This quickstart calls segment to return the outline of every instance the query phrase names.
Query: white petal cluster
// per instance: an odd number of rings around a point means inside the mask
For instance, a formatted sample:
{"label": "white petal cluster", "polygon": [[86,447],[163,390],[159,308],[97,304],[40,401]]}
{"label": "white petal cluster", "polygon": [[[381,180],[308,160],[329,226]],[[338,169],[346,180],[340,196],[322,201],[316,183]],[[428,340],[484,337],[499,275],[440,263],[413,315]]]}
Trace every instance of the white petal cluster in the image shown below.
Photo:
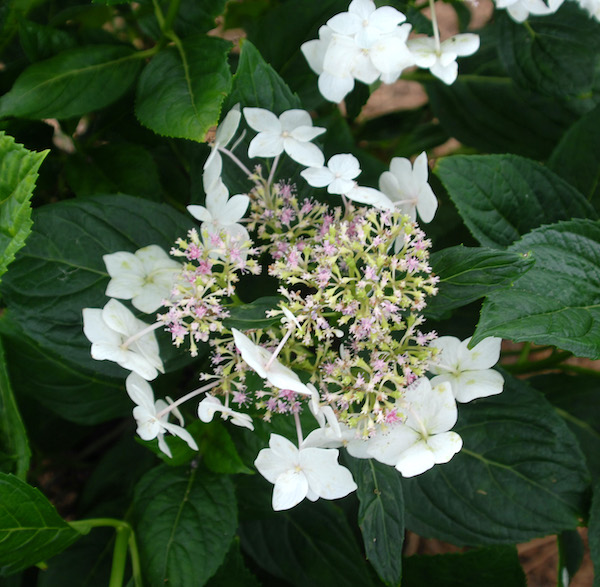
{"label": "white petal cluster", "polygon": [[91,349],[91,357],[97,360],[110,360],[148,380],[156,379],[158,372],[165,372],[159,354],[159,349],[154,332],[149,332],[138,338],[126,346],[124,343],[147,328],[147,324],[136,318],[131,311],[115,299],[111,299],[102,309],[88,308],[83,308],[83,330],[85,335],[92,344]]}
{"label": "white petal cluster", "polygon": [[392,209],[394,205],[390,198],[376,189],[360,186],[354,180],[361,172],[358,159],[350,154],[338,154],[331,157],[325,167],[310,167],[301,172],[302,177],[313,187],[326,187],[329,194],[343,195],[354,201],[383,209]]}
{"label": "white petal cluster", "polygon": [[[229,197],[229,191],[221,179],[222,163],[220,158],[215,160],[205,170],[203,176],[203,185],[206,195],[205,206],[197,205],[187,205],[188,212],[195,218],[201,221],[201,232],[206,241],[213,235],[225,234],[241,243],[251,240],[248,231],[239,221],[244,217],[250,201],[249,196],[241,194]],[[213,256],[219,256],[216,252]]]}
{"label": "white petal cluster", "polygon": [[254,343],[245,335],[237,329],[232,328],[235,344],[241,354],[243,359],[248,365],[252,369],[261,377],[265,379],[272,385],[280,389],[292,390],[297,393],[308,395],[312,395],[311,391],[292,370],[282,364],[266,349]]}
{"label": "white petal cluster", "polygon": [[432,341],[431,346],[440,349],[435,362],[429,367],[430,371],[437,375],[432,381],[447,381],[451,385],[453,394],[458,402],[466,403],[478,398],[485,397],[501,393],[503,389],[504,380],[501,374],[490,367],[497,363],[500,357],[501,339],[496,337],[490,337],[485,339],[471,349],[467,348],[471,337],[461,342],[458,338],[450,336],[444,336]]}
{"label": "white petal cluster", "polygon": [[[430,72],[449,86],[457,79],[458,71],[457,57],[473,55],[479,48],[480,40],[478,35],[470,33],[456,35],[440,43],[438,39],[431,37],[418,37],[408,41],[408,47],[414,58],[414,63],[419,67],[430,70]],[[542,4],[543,0],[539,0]]]}
{"label": "white petal cluster", "polygon": [[319,31],[319,39],[306,42],[300,47],[311,69],[319,75],[318,86],[321,93],[327,100],[338,103],[354,88],[355,79],[369,85],[380,79],[384,83],[392,83],[398,79],[404,69],[414,64],[414,59],[407,47],[407,41],[411,28],[410,24],[402,24],[406,19],[405,15],[388,5],[377,9],[373,0],[353,0],[350,4],[347,12],[335,15]]}
{"label": "white petal cluster", "polygon": [[[154,401],[154,397],[152,389],[148,382],[135,373],[131,373],[126,380],[126,387],[128,395],[136,405],[132,412],[137,424],[137,433],[144,440],[148,441],[157,438],[159,449],[168,456],[172,457],[171,451],[164,439],[164,433],[168,432],[183,439],[192,449],[197,451],[198,447],[192,436],[183,427],[183,420],[178,410],[171,410],[178,418],[181,425],[172,424],[168,422],[169,412],[165,411],[169,406],[165,401],[161,400]],[[160,414],[164,411],[164,415]]]}
{"label": "white petal cluster", "polygon": [[436,465],[448,462],[462,447],[462,439],[457,433],[450,431],[456,422],[458,414],[455,400],[449,383],[444,381],[438,382],[430,381],[426,378],[420,378],[408,388],[405,394],[407,417],[405,422],[391,425],[387,432],[380,432],[366,443],[366,454],[381,462],[393,466],[406,478],[421,474]]}
{"label": "white petal cluster", "polygon": [[398,207],[414,221],[418,215],[423,222],[428,223],[433,219],[437,208],[438,202],[428,182],[428,166],[426,153],[422,152],[416,159],[413,166],[408,159],[397,157],[393,158],[390,165],[390,171],[386,171],[379,177],[379,189]]}
{"label": "white petal cluster", "polygon": [[252,419],[249,415],[235,411],[228,407],[223,405],[220,399],[212,395],[208,395],[198,404],[198,416],[201,421],[207,423],[212,421],[216,412],[221,412],[223,419],[231,419],[232,424],[254,430]]}
{"label": "white petal cluster", "polygon": [[163,249],[156,245],[152,245],[139,249],[134,253],[122,251],[102,256],[111,279],[106,290],[106,295],[113,298],[124,299],[131,299],[132,305],[137,309],[145,313],[152,313],[162,306],[162,301],[169,296],[173,286],[175,276],[182,268],[181,264],[172,259]]}
{"label": "white petal cluster", "polygon": [[248,156],[252,158],[257,157],[275,157],[284,152],[295,161],[307,167],[319,167],[323,165],[324,157],[319,148],[310,142],[315,138],[325,132],[326,128],[312,127],[312,120],[308,112],[298,109],[294,109],[284,112],[278,117],[270,111],[260,108],[244,108],[243,112],[248,125],[258,133],[252,140],[249,146]]}
{"label": "white petal cluster", "polygon": [[549,0],[547,4],[544,0],[495,0],[496,7],[500,9],[506,9],[512,19],[518,22],[524,22],[530,15],[539,16],[547,15],[555,13],[565,0]]}
{"label": "white petal cluster", "polygon": [[268,448],[260,451],[254,464],[260,473],[270,482],[274,484],[272,503],[274,511],[290,509],[306,498],[315,502],[318,498],[329,499],[341,498],[356,490],[357,486],[349,470],[338,464],[339,450],[308,447],[298,448],[286,438],[276,434],[271,434]]}

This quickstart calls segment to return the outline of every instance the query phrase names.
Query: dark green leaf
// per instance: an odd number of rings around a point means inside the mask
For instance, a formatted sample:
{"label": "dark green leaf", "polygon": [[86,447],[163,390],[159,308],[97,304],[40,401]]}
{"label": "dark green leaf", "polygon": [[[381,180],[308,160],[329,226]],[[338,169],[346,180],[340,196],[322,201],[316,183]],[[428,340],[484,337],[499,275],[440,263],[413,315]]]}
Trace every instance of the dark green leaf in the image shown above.
{"label": "dark green leaf", "polygon": [[[26,246],[7,274],[2,290],[13,317],[29,336],[46,349],[90,372],[97,372],[116,377],[123,377],[127,372],[113,363],[91,360],[89,340],[83,335],[81,310],[86,307],[102,308],[108,301],[104,293],[109,279],[101,256],[121,250],[134,252],[141,247],[156,243],[168,252],[178,236],[184,236],[193,222],[169,206],[148,201],[142,207],[138,198],[122,195],[104,195],[72,200],[49,205],[36,210],[33,230]],[[160,352],[164,360],[173,361],[170,368],[176,368],[178,361],[190,359],[172,347],[167,333],[157,332],[164,342]]]}
{"label": "dark green leaf", "polygon": [[512,288],[495,292],[488,297],[482,309],[481,318],[471,344],[475,344],[488,336],[499,336],[516,341],[531,341],[537,344],[547,344],[559,347],[581,357],[600,358],[600,223],[589,220],[573,220],[539,228],[533,231],[512,246],[509,251],[523,254],[530,253],[536,258],[533,268],[517,281]]}
{"label": "dark green leaf", "polygon": [[554,150],[548,162],[548,167],[579,190],[583,195],[595,205],[596,209],[600,209],[600,105],[592,111],[585,115],[568,130]]}
{"label": "dark green leaf", "polygon": [[71,49],[47,60],[33,64],[18,78],[10,92],[0,99],[0,117],[10,116],[39,119],[44,118],[56,118],[60,119],[78,116],[100,109],[115,101],[127,91],[137,76],[141,63],[136,52],[125,46],[113,46],[91,45],[86,47]]}
{"label": "dark green leaf", "polygon": [[531,230],[542,225],[577,217],[597,218],[597,213],[576,189],[539,163],[515,156],[488,155],[484,156],[457,156],[443,158],[436,167],[437,173],[469,229],[482,245],[494,248],[506,247]]}
{"label": "dark green leaf", "polygon": [[576,100],[592,90],[600,47],[600,24],[585,11],[574,3],[567,2],[554,14],[529,18],[526,26],[516,22],[506,14],[498,15],[499,25],[499,50],[500,56],[511,76],[518,84],[548,95]]}
{"label": "dark green leaf", "polygon": [[402,575],[402,550],[404,539],[404,507],[401,482],[398,472],[393,468],[370,459],[348,459],[346,461],[358,486],[357,494],[360,504],[358,515],[358,521],[362,534],[367,557],[383,581],[389,585],[399,585]]}
{"label": "dark green leaf", "polygon": [[81,536],[67,524],[58,514],[53,506],[39,491],[13,476],[0,473],[0,544],[0,576],[14,573],[56,555]]}
{"label": "dark green leaf", "polygon": [[485,152],[500,153],[514,153],[528,157],[546,159],[564,132],[576,118],[553,99],[524,91],[519,91],[508,77],[460,76],[450,87],[442,83],[425,85],[433,111],[446,131],[462,143]]}
{"label": "dark green leaf", "polygon": [[64,419],[84,425],[91,425],[126,415],[131,411],[131,402],[124,392],[123,381],[93,376],[84,372],[66,359],[54,354],[30,339],[18,325],[5,312],[0,320],[0,332],[7,342],[6,347],[10,377],[14,387],[18,392],[45,406]]}
{"label": "dark green leaf", "polygon": [[172,468],[162,465],[147,473],[140,481],[136,489],[133,512],[143,571],[149,585],[161,585],[167,582],[178,587],[201,587],[219,568],[229,550],[237,525],[237,512],[233,487],[228,477],[218,476],[197,468]]}
{"label": "dark green leaf", "polygon": [[588,468],[594,480],[600,479],[600,380],[595,376],[561,374],[555,373],[534,377],[528,380],[532,386],[545,394],[547,398],[555,407],[560,416],[564,418],[569,427],[578,439],[582,451],[586,457]]}
{"label": "dark green leaf", "polygon": [[207,587],[260,587],[260,583],[248,569],[245,565],[243,557],[241,552],[239,539],[235,538],[227,555],[224,562],[215,575],[207,582]]}
{"label": "dark green leaf", "polygon": [[438,465],[423,475],[403,480],[406,526],[421,536],[432,537],[458,544],[479,545],[511,544],[577,527],[585,507],[585,494],[590,479],[576,440],[563,421],[541,394],[520,381],[506,375],[505,389],[501,394],[460,405],[458,422],[454,429],[463,438],[464,448],[448,464]]}
{"label": "dark green leaf", "polygon": [[224,96],[229,92],[231,85],[231,75],[227,61],[227,56],[231,48],[231,43],[220,39],[203,35],[185,39],[159,52],[145,68],[138,83],[136,105],[136,115],[141,123],[160,135],[171,137],[184,138],[202,142],[209,129],[217,123]]}
{"label": "dark green leaf", "polygon": [[583,560],[584,552],[584,545],[581,537],[578,531],[574,530],[568,530],[561,533],[558,537],[559,556],[558,575],[558,587],[568,587],[572,579],[579,569]]}
{"label": "dark green leaf", "polygon": [[226,474],[235,474],[239,473],[252,474],[255,472],[244,465],[230,436],[225,425],[217,421],[203,426],[199,445],[201,453],[203,454],[203,461],[210,470],[217,473]]}
{"label": "dark green leaf", "polygon": [[65,167],[65,174],[72,190],[78,196],[85,196],[102,193],[124,193],[136,195],[157,201],[161,199],[162,189],[155,161],[148,151],[140,145],[129,143],[122,143],[102,146],[88,150],[83,154],[77,154],[70,157]]}
{"label": "dark green leaf", "polygon": [[30,453],[27,436],[13,393],[8,375],[3,346],[0,342],[0,469],[7,474],[11,472],[24,481],[29,467]]}
{"label": "dark green leaf", "polygon": [[228,328],[236,328],[241,330],[245,330],[257,328],[265,328],[274,324],[281,320],[281,315],[274,317],[267,317],[265,312],[278,308],[279,304],[284,298],[274,296],[268,296],[256,300],[250,303],[230,308],[230,316],[224,321],[224,325]]}
{"label": "dark green leaf", "polygon": [[403,587],[420,587],[426,585],[431,585],[437,587],[471,587],[478,585],[488,587],[527,587],[526,577],[520,565],[517,551],[514,546],[497,546],[474,550],[461,554],[448,554],[432,556],[415,556],[407,557],[404,561],[404,579],[402,583]]}
{"label": "dark green leaf", "polygon": [[588,536],[590,553],[594,568],[594,587],[600,587],[600,483],[594,485],[588,528]]}
{"label": "dark green leaf", "polygon": [[[325,501],[299,503],[294,509],[247,521],[241,525],[240,533],[243,550],[261,567],[273,575],[299,587],[321,587],[361,585],[367,587],[373,585],[367,565],[355,539],[352,530],[342,512],[332,503]],[[270,508],[270,500],[268,504],[262,503],[263,507]],[[259,512],[255,507],[254,514]]]}
{"label": "dark green leaf", "polygon": [[497,290],[511,286],[514,281],[531,268],[534,261],[532,256],[484,248],[468,248],[461,246],[456,246],[431,254],[431,265],[434,273],[440,277],[439,290],[437,295],[429,299],[426,311],[428,315],[439,316],[449,310],[466,305]]}
{"label": "dark green leaf", "polygon": [[37,153],[29,151],[19,144],[15,142],[13,138],[0,131],[0,277],[5,273],[9,264],[13,261],[18,250],[24,246],[27,237],[31,231],[31,209],[30,202],[38,175],[38,170],[48,151]]}
{"label": "dark green leaf", "polygon": [[232,91],[227,100],[226,111],[238,102],[244,107],[258,107],[267,109],[278,115],[289,109],[302,107],[298,97],[292,93],[283,80],[263,58],[256,48],[249,41],[245,41],[242,46],[239,64],[233,79]]}
{"label": "dark green leaf", "polygon": [[65,31],[43,25],[27,20],[23,20],[19,26],[19,37],[22,48],[30,62],[37,62],[51,57],[62,51],[75,47],[77,43],[73,36]]}
{"label": "dark green leaf", "polygon": [[48,561],[48,567],[40,574],[36,587],[67,587],[76,576],[78,587],[105,587],[109,584],[112,562],[112,548],[114,540],[114,530],[110,528],[98,528],[84,536],[60,554]]}

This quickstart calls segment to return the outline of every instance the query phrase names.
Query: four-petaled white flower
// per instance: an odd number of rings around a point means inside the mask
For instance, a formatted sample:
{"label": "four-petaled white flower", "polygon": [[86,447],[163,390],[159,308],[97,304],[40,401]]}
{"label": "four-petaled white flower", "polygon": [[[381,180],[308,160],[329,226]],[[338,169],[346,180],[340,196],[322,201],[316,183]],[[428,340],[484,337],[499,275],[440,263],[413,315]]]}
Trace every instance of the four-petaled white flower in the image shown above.
{"label": "four-petaled white flower", "polygon": [[254,464],[260,473],[270,482],[274,484],[272,503],[274,511],[290,509],[306,498],[315,502],[318,498],[335,499],[344,497],[358,488],[349,470],[337,463],[339,451],[335,449],[309,448],[298,448],[287,439],[276,434],[271,434],[268,448],[260,451]]}
{"label": "four-petaled white flower", "polygon": [[379,188],[400,210],[408,215],[414,222],[418,213],[423,222],[428,223],[433,219],[438,204],[437,199],[428,183],[428,166],[426,153],[422,152],[416,159],[413,166],[407,158],[396,157],[391,160],[390,171],[383,172],[379,180]]}
{"label": "four-petaled white flower", "polygon": [[565,0],[549,0],[547,4],[544,0],[494,0],[498,9],[506,9],[513,20],[517,22],[524,22],[528,18],[530,14],[537,16],[542,16],[555,13]]}
{"label": "four-petaled white flower", "polygon": [[311,167],[304,170],[300,173],[312,187],[327,187],[328,193],[343,195],[349,199],[360,203],[367,204],[382,209],[394,209],[394,204],[385,194],[373,188],[360,186],[354,180],[361,172],[358,159],[350,154],[339,154],[331,157],[328,162],[327,167]]}
{"label": "four-petaled white flower", "polygon": [[501,338],[489,337],[483,340],[470,350],[468,347],[471,337],[461,342],[458,338],[450,336],[443,336],[431,342],[430,346],[441,350],[428,369],[437,376],[431,381],[447,381],[451,384],[453,393],[457,401],[465,403],[477,398],[491,396],[502,392],[504,381],[502,375],[491,367],[497,363],[499,359],[501,346]]}
{"label": "four-petaled white flower", "polygon": [[106,290],[106,296],[121,299],[131,299],[132,305],[139,310],[146,313],[151,313],[155,311],[161,306],[164,299],[168,298],[173,287],[174,278],[182,268],[181,264],[172,259],[163,249],[156,245],[150,245],[137,250],[134,254],[122,251],[102,256],[111,279]]}
{"label": "four-petaled white flower", "polygon": [[433,386],[428,379],[423,377],[419,379],[406,390],[404,398],[406,405],[407,418],[405,423],[391,424],[387,433],[380,433],[367,441],[367,451],[370,456],[383,463],[393,466],[406,478],[421,474],[436,465],[448,462],[462,447],[462,439],[457,433],[449,431],[457,421],[457,408],[449,382],[443,382]]}
{"label": "four-petaled white flower", "polygon": [[198,416],[202,422],[206,423],[211,422],[216,412],[221,412],[223,419],[231,418],[231,422],[236,426],[245,427],[251,430],[254,430],[252,419],[248,414],[237,412],[230,408],[223,405],[219,398],[211,395],[207,395],[198,405]]}
{"label": "four-petaled white flower", "polygon": [[[204,238],[225,233],[230,237],[237,240],[242,244],[250,239],[247,229],[239,222],[245,214],[250,201],[249,196],[242,194],[235,195],[229,198],[229,193],[220,176],[221,170],[221,161],[216,159],[216,162],[206,169],[203,175],[203,182],[206,195],[205,206],[197,205],[187,205],[188,212],[195,218],[201,221],[201,232]],[[217,252],[212,256],[218,256]]]}
{"label": "four-petaled white flower", "polygon": [[471,55],[478,50],[480,43],[479,35],[471,33],[457,34],[438,45],[438,41],[432,37],[419,37],[409,40],[407,44],[417,66],[430,70],[432,74],[448,85],[453,84],[458,75],[458,66],[456,62],[457,57]]}
{"label": "four-petaled white flower", "polygon": [[136,373],[148,381],[156,378],[159,372],[165,372],[159,354],[159,349],[154,332],[150,331],[135,339],[125,346],[128,341],[143,331],[148,329],[148,325],[135,317],[126,307],[115,299],[111,299],[102,309],[88,308],[83,308],[83,330],[86,337],[92,342],[91,357],[97,360],[112,360],[122,367]]}
{"label": "four-petaled white flower", "polygon": [[265,379],[275,387],[282,389],[291,390],[297,393],[308,395],[312,394],[311,390],[307,387],[293,371],[279,362],[268,350],[254,343],[245,335],[237,329],[232,328],[235,344],[240,352],[243,359],[248,365],[252,369],[261,377]]}
{"label": "four-petaled white flower", "polygon": [[338,154],[331,157],[328,162],[326,167],[311,167],[306,169],[301,172],[301,176],[313,187],[327,187],[328,193],[333,194],[345,195],[357,185],[354,180],[361,172],[358,159],[350,154]]}
{"label": "four-petaled white flower", "polygon": [[217,128],[214,140],[211,145],[211,151],[207,159],[204,164],[204,171],[212,165],[219,165],[220,171],[221,160],[221,156],[219,152],[219,148],[225,148],[234,136],[238,128],[241,119],[240,104],[238,103],[229,111]]}
{"label": "four-petaled white flower", "polygon": [[[126,387],[128,395],[136,405],[132,412],[137,424],[137,434],[144,440],[148,441],[157,438],[159,449],[168,456],[173,457],[164,437],[164,433],[169,432],[185,441],[192,449],[197,451],[198,447],[191,434],[184,429],[182,416],[176,408],[169,409],[169,404],[160,399],[155,402],[152,388],[145,380],[135,373],[131,373],[126,380]],[[181,426],[167,422],[171,411],[178,418]]]}
{"label": "four-petaled white flower", "polygon": [[308,167],[319,167],[323,165],[324,157],[319,148],[310,142],[315,138],[325,132],[326,129],[312,126],[312,121],[308,112],[298,109],[287,110],[278,117],[270,111],[260,108],[244,108],[243,112],[249,126],[258,132],[249,145],[248,157],[252,158],[257,157],[275,157],[285,151],[293,160]]}

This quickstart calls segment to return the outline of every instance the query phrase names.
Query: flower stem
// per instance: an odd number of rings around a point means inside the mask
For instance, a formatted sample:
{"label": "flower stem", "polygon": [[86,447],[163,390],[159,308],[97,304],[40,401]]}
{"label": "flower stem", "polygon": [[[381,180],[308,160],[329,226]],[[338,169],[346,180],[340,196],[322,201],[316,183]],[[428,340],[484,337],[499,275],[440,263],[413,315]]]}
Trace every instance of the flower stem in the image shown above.
{"label": "flower stem", "polygon": [[213,382],[191,392],[183,396],[156,414],[156,418],[159,419],[170,412],[175,408],[196,396],[213,388],[217,386],[221,382],[218,380]]}
{"label": "flower stem", "polygon": [[159,321],[139,331],[128,338],[121,346],[122,348],[127,349],[131,344],[144,336],[149,333],[155,330],[164,325],[163,321]]}
{"label": "flower stem", "polygon": [[239,160],[239,158],[235,155],[229,150],[223,147],[218,147],[218,150],[228,156],[248,177],[250,177],[254,174]]}
{"label": "flower stem", "polygon": [[265,370],[268,370],[276,358],[291,335],[293,328],[290,328],[286,333],[273,353],[269,360],[265,366]]}
{"label": "flower stem", "polygon": [[298,447],[299,449],[303,442],[303,436],[302,429],[298,412],[294,412],[294,419],[296,427],[298,442]]}
{"label": "flower stem", "polygon": [[431,17],[434,36],[435,41],[436,51],[439,54],[441,50],[440,36],[436,13],[435,8],[435,0],[429,0],[429,2],[431,13]]}
{"label": "flower stem", "polygon": [[272,164],[270,172],[268,178],[266,188],[267,191],[270,192],[271,185],[273,180],[276,169],[280,158],[280,154],[275,157],[275,158]]}
{"label": "flower stem", "polygon": [[572,356],[572,353],[564,351],[565,352],[557,352],[545,359],[537,361],[526,361],[515,364],[503,364],[502,367],[509,372],[513,374],[517,374],[540,371],[553,368],[563,368],[563,366],[559,367],[559,363]]}

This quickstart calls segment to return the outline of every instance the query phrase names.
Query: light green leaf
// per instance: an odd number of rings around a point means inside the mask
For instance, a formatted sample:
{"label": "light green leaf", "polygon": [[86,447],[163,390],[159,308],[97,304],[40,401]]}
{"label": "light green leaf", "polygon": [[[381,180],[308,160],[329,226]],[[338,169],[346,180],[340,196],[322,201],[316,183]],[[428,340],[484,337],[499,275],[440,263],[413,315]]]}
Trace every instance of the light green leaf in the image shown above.
{"label": "light green leaf", "polygon": [[421,536],[437,538],[459,545],[486,545],[511,544],[577,527],[584,514],[589,477],[578,443],[563,421],[541,394],[524,383],[505,374],[505,387],[503,393],[459,406],[459,420],[454,429],[463,439],[463,449],[448,464],[438,465],[423,475],[403,480],[406,526]]}
{"label": "light green leaf", "polygon": [[434,273],[440,277],[438,294],[428,299],[426,311],[427,315],[439,317],[445,312],[468,304],[495,291],[511,286],[514,281],[531,268],[534,261],[533,256],[484,248],[466,248],[461,245],[441,250],[431,255],[431,265]]}
{"label": "light green leaf", "polygon": [[29,151],[19,144],[15,142],[13,138],[0,131],[0,277],[5,273],[9,264],[14,260],[16,252],[24,246],[27,237],[31,231],[31,210],[30,201],[38,175],[38,170],[48,151],[38,153]]}
{"label": "light green leaf", "polygon": [[133,83],[141,66],[141,61],[138,54],[127,46],[91,45],[86,47],[70,49],[47,60],[33,64],[21,74],[10,91],[0,99],[0,117],[12,116],[31,119],[54,118],[61,119],[79,116],[107,106],[123,95]]}
{"label": "light green leaf", "polygon": [[[156,244],[168,251],[178,237],[184,237],[194,222],[169,206],[144,200],[140,207],[140,199],[124,195],[105,195],[65,201],[43,207],[35,211],[33,231],[26,246],[7,274],[2,290],[13,318],[33,340],[52,353],[88,372],[123,378],[128,373],[114,363],[93,360],[90,355],[90,344],[82,330],[82,308],[102,308],[108,300],[104,293],[109,280],[102,255],[119,251],[135,252],[140,247]],[[169,370],[189,362],[190,357],[174,348],[167,333],[157,330],[163,360]],[[141,317],[149,324],[153,318]]]}
{"label": "light green leaf", "polygon": [[515,22],[506,14],[498,15],[499,27],[499,54],[510,75],[520,85],[548,95],[576,100],[592,90],[600,51],[600,24],[574,2],[565,2],[555,14],[535,17],[530,15],[525,25]]}
{"label": "light green leaf", "polygon": [[43,561],[59,553],[81,536],[74,530],[59,516],[54,507],[39,491],[13,476],[0,473],[0,576],[8,575]]}
{"label": "light green leaf", "polygon": [[184,138],[202,142],[209,129],[217,123],[223,100],[231,86],[231,75],[226,57],[231,49],[231,44],[221,39],[202,35],[187,38],[159,52],[145,68],[138,83],[135,113],[140,122],[158,134],[171,137]]}
{"label": "light green leaf", "polygon": [[27,436],[16,402],[8,375],[3,346],[0,342],[0,467],[3,472],[12,472],[21,479],[25,480],[29,465],[31,453],[29,448]]}
{"label": "light green leaf", "polygon": [[585,220],[575,220],[542,227],[533,231],[509,248],[512,253],[532,253],[536,261],[533,268],[517,281],[512,288],[495,292],[488,297],[482,309],[481,317],[471,344],[476,344],[488,336],[498,336],[516,341],[531,341],[537,344],[553,345],[582,357],[600,358],[600,225],[597,221]]}
{"label": "light green leaf", "polygon": [[379,463],[373,459],[357,459],[347,458],[346,463],[349,467],[358,486],[357,495],[360,503],[358,515],[358,522],[362,533],[366,556],[386,585],[399,585],[402,577],[402,550],[404,539],[404,507],[401,481],[399,473],[392,467]]}
{"label": "light green leaf", "polygon": [[149,585],[160,585],[167,583],[181,587],[201,587],[217,571],[229,550],[237,525],[237,511],[233,485],[228,477],[215,475],[198,468],[171,468],[162,464],[145,475],[137,485],[133,508],[134,523],[139,545],[142,568]]}
{"label": "light green leaf", "polygon": [[570,127],[554,150],[548,162],[548,167],[579,190],[596,208],[600,210],[600,105]]}
{"label": "light green leaf", "polygon": [[443,158],[436,167],[435,171],[448,191],[451,198],[473,236],[484,246],[495,248],[504,248],[531,230],[542,225],[577,217],[597,218],[597,213],[576,189],[539,163],[516,156],[506,155],[482,155],[478,156],[456,156]]}
{"label": "light green leaf", "polygon": [[405,558],[404,563],[405,568],[403,586],[408,587],[417,587],[428,585],[439,587],[464,587],[476,584],[487,587],[527,587],[526,575],[520,565],[516,546],[497,546],[473,550],[463,553],[455,553],[432,556],[418,555]]}

